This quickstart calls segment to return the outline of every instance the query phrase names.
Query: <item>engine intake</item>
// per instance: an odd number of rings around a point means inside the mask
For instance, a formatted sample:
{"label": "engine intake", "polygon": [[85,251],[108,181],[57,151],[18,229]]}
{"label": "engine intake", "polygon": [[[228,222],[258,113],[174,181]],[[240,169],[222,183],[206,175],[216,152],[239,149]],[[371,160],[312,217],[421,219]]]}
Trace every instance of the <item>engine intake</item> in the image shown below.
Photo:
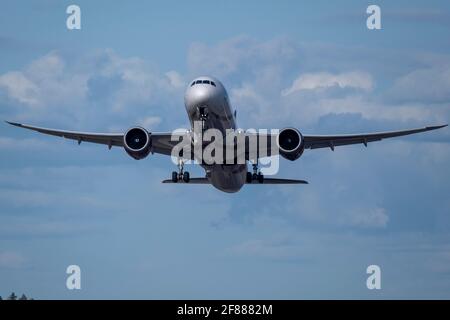
{"label": "engine intake", "polygon": [[151,150],[151,134],[145,129],[141,127],[132,127],[125,133],[124,138],[124,147],[126,152],[132,157],[137,160],[143,159],[143,158],[147,157]]}
{"label": "engine intake", "polygon": [[302,154],[304,150],[304,140],[302,135],[297,129],[293,128],[285,128],[280,131],[277,138],[277,142],[280,154],[285,158],[289,160],[293,161],[299,158]]}

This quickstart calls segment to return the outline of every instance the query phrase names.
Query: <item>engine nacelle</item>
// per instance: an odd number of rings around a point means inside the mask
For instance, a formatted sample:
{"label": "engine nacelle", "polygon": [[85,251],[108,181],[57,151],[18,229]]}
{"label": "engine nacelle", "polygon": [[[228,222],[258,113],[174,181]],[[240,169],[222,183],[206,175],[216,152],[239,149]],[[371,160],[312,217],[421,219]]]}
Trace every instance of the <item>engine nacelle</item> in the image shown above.
{"label": "engine nacelle", "polygon": [[124,146],[126,152],[132,157],[137,160],[143,159],[148,156],[151,150],[152,143],[151,138],[151,134],[145,129],[141,127],[131,127],[125,134],[123,138]]}
{"label": "engine nacelle", "polygon": [[277,137],[277,143],[279,150],[280,155],[289,160],[293,161],[299,158],[302,154],[304,150],[304,140],[302,135],[297,129],[293,128],[285,128],[280,131]]}

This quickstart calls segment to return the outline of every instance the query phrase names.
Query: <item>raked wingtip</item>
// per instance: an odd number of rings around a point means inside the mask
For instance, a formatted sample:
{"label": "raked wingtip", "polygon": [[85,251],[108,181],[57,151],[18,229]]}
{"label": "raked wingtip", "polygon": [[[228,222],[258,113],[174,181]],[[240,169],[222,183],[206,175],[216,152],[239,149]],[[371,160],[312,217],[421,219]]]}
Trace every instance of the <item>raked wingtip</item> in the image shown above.
{"label": "raked wingtip", "polygon": [[5,120],[6,123],[14,126],[21,126],[21,124],[19,123]]}

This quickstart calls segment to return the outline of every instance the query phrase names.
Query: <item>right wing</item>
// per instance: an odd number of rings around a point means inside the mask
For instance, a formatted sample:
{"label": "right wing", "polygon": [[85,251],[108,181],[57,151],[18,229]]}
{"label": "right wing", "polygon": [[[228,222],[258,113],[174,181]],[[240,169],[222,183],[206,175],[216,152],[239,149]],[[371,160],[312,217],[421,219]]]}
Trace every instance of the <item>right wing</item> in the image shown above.
{"label": "right wing", "polygon": [[[44,134],[62,137],[67,139],[76,140],[80,144],[83,142],[87,142],[107,145],[110,149],[113,146],[124,147],[123,139],[124,133],[97,133],[73,131],[46,128],[6,121],[9,124],[19,127],[39,132]],[[180,138],[185,134],[181,133],[178,134],[170,132],[159,132],[151,133],[152,141],[152,152],[171,156],[172,148],[179,143]],[[176,141],[172,141],[173,136],[177,137]]]}

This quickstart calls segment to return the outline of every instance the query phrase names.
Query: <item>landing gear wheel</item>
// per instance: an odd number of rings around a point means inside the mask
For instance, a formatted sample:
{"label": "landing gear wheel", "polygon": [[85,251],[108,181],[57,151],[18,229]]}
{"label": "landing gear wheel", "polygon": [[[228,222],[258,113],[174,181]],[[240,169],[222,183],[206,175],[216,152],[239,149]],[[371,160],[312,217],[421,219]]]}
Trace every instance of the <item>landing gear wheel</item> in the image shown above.
{"label": "landing gear wheel", "polygon": [[247,183],[250,183],[254,181],[257,181],[262,184],[264,181],[264,175],[259,171],[258,166],[258,161],[256,160],[252,165],[253,170],[252,171],[254,172],[247,172],[246,179]]}
{"label": "landing gear wheel", "polygon": [[257,179],[259,183],[263,183],[264,182],[264,178],[263,174],[259,173],[258,172]]}
{"label": "landing gear wheel", "polygon": [[185,183],[188,183],[190,180],[190,176],[189,172],[185,171],[183,174],[183,178],[182,178]]}
{"label": "landing gear wheel", "polygon": [[175,171],[173,171],[172,174],[172,182],[177,183],[178,181],[178,173]]}

